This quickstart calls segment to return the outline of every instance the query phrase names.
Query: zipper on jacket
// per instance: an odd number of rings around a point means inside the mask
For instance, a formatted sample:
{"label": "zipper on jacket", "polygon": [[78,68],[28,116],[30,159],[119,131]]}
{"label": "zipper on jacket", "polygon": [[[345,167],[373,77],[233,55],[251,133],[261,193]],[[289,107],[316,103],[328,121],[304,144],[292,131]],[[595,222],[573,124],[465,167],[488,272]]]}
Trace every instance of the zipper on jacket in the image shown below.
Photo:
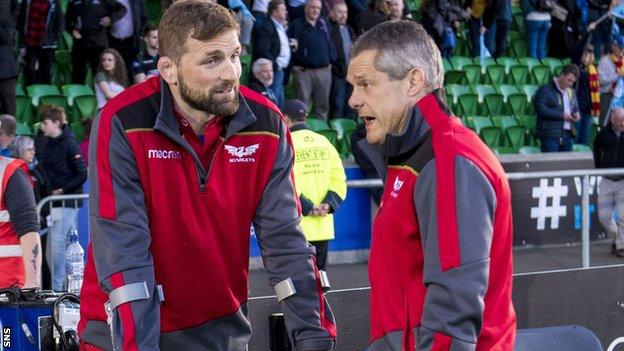
{"label": "zipper on jacket", "polygon": [[211,172],[213,165],[218,153],[225,141],[225,139],[221,137],[219,137],[219,142],[215,149],[214,153],[211,160],[209,167],[207,171],[205,180],[202,181],[201,176],[200,179],[200,192],[205,192],[206,184]]}

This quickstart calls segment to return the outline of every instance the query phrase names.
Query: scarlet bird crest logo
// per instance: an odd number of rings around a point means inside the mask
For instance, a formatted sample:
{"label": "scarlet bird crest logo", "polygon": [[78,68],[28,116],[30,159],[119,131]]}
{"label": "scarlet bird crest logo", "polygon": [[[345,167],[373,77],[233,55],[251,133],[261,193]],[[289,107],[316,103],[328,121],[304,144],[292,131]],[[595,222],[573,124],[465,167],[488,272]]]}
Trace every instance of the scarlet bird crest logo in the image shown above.
{"label": "scarlet bird crest logo", "polygon": [[223,145],[230,155],[234,156],[236,158],[230,158],[230,163],[238,163],[255,162],[255,159],[251,157],[247,157],[256,153],[259,148],[259,144],[252,144],[254,145],[236,147],[231,145]]}

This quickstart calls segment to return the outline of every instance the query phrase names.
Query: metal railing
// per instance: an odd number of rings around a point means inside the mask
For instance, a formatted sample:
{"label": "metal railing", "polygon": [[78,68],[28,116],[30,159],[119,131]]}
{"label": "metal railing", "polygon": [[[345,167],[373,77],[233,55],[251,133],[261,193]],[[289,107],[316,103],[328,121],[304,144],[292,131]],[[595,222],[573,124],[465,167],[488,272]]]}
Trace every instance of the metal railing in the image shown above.
{"label": "metal railing", "polygon": [[[582,239],[581,245],[582,259],[582,268],[589,268],[590,264],[589,220],[590,216],[589,207],[590,182],[589,180],[591,176],[624,176],[624,168],[606,168],[602,169],[588,169],[547,171],[525,172],[506,173],[508,180],[521,180],[558,177],[582,177],[581,229]],[[353,180],[347,181],[347,186],[354,188],[372,188],[384,186],[380,179],[363,179],[361,180]]]}

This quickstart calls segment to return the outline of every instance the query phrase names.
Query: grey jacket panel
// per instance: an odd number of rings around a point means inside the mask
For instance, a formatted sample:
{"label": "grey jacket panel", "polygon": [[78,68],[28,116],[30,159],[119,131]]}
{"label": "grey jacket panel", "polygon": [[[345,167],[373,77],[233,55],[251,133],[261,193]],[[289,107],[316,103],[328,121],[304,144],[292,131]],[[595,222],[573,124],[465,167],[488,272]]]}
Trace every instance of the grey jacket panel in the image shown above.
{"label": "grey jacket panel", "polygon": [[[122,125],[115,116],[111,121],[111,135],[108,147],[108,160],[98,160],[97,155],[97,143],[101,120],[98,116],[91,137],[91,159],[89,176],[92,186],[90,190],[90,222],[93,256],[98,279],[104,291],[109,294],[114,288],[111,282],[111,276],[117,273],[122,273],[124,284],[146,282],[150,295],[149,299],[129,302],[134,320],[136,344],[140,350],[158,350],[158,338],[160,331],[160,313],[156,290],[152,257],[149,250],[151,241],[144,196],[135,159]],[[99,167],[110,167],[115,205],[115,219],[100,217],[99,201],[100,197],[97,175]],[[120,307],[114,312],[113,325],[115,346],[120,347],[124,333],[119,312]]]}
{"label": "grey jacket panel", "polygon": [[403,341],[403,331],[397,331],[388,333],[383,337],[377,340],[370,345],[365,351],[402,351]]}
{"label": "grey jacket panel", "polygon": [[437,223],[441,214],[437,214],[437,178],[434,160],[424,167],[418,179],[414,192],[414,201],[418,215],[424,254],[424,282],[427,288],[420,330],[418,332],[418,350],[427,350],[431,345],[435,333],[442,333],[453,338],[453,342],[459,350],[470,350],[474,348],[481,330],[485,297],[489,277],[490,249],[493,232],[493,220],[496,203],[495,192],[485,176],[472,162],[461,156],[455,156],[455,203],[460,256],[460,265],[442,272],[440,260],[440,247]]}
{"label": "grey jacket panel", "polygon": [[162,333],[160,337],[160,345],[163,350],[208,350],[219,351],[244,350],[248,342],[251,335],[251,326],[246,316],[248,311],[245,304],[239,310],[228,316],[207,322],[199,326],[179,331],[166,333]]}
{"label": "grey jacket panel", "polygon": [[292,170],[294,157],[292,149],[286,138],[286,126],[281,122],[279,151],[270,178],[256,212],[253,223],[269,280],[272,286],[288,278],[292,279],[297,293],[287,298],[279,304],[284,315],[289,337],[296,350],[328,350],[333,348],[333,339],[321,324],[320,301],[324,303],[325,319],[334,323],[333,315],[325,299],[320,297],[321,292],[313,259],[315,250],[307,242],[299,225],[300,217],[297,208],[297,198],[292,179]]}

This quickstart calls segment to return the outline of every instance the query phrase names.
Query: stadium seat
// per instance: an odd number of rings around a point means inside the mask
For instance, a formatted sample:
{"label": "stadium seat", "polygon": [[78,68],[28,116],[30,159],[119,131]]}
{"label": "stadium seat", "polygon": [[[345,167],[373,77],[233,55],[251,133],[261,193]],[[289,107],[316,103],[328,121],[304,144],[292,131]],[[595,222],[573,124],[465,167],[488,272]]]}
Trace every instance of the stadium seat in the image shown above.
{"label": "stadium seat", "polygon": [[450,71],[445,71],[445,75],[444,82],[445,85],[450,84],[467,84],[468,82],[467,75],[466,77],[466,72],[462,70],[448,70]]}
{"label": "stadium seat", "polygon": [[457,45],[454,51],[455,55],[469,56],[470,54],[470,45],[469,43],[466,35],[462,35],[457,37]]}
{"label": "stadium seat", "polygon": [[530,57],[524,56],[518,58],[519,63],[527,66],[529,70],[530,72],[534,66],[541,65],[541,63],[538,59]]}
{"label": "stadium seat", "polygon": [[533,97],[536,93],[539,88],[539,86],[537,85],[528,84],[523,86],[522,85],[522,89],[526,95],[529,102],[532,102],[532,99]]}
{"label": "stadium seat", "polygon": [[52,82],[57,85],[61,85],[65,83],[70,82],[72,78],[72,71],[71,50],[55,50],[55,63],[53,68],[52,77]]}
{"label": "stadium seat", "polygon": [[523,57],[527,55],[528,51],[527,45],[525,41],[523,40],[516,40],[510,42],[511,51],[515,57]]}
{"label": "stadium seat", "polygon": [[561,60],[556,58],[548,57],[547,57],[543,59],[542,58],[541,63],[549,67],[550,71],[553,76],[556,75],[556,71],[558,68],[563,66],[563,64]]}
{"label": "stadium seat", "polygon": [[592,152],[592,148],[590,146],[582,144],[574,144],[572,150],[576,152]]}
{"label": "stadium seat", "polygon": [[450,58],[450,62],[454,70],[462,70],[465,65],[474,64],[473,58],[469,57],[461,56],[453,56]]}
{"label": "stadium seat", "polygon": [[519,63],[517,59],[518,58],[502,56],[496,59],[496,62],[504,66],[506,74],[510,74],[510,70],[512,66],[520,64]]}
{"label": "stadium seat", "polygon": [[540,148],[533,146],[524,146],[520,148],[518,152],[521,154],[525,155],[530,154],[541,153],[541,152]]}
{"label": "stadium seat", "polygon": [[91,95],[95,95],[93,88],[91,86],[76,84],[66,84],[61,87],[62,94],[67,97],[69,106],[73,104],[73,100],[76,96]]}
{"label": "stadium seat", "polygon": [[529,75],[529,70],[527,65],[521,64],[511,65],[509,73],[509,78],[508,82],[515,85],[519,87],[527,83]]}
{"label": "stadium seat", "polygon": [[525,32],[524,23],[525,18],[523,13],[517,13],[513,15],[511,28],[516,31],[520,33],[524,33]]}
{"label": "stadium seat", "polygon": [[536,117],[533,115],[517,115],[516,119],[519,125],[524,126],[526,129],[525,141],[525,145],[533,146],[537,146],[537,141],[535,135],[536,121]]}
{"label": "stadium seat", "polygon": [[329,140],[332,145],[338,149],[339,145],[338,144],[338,132],[334,130],[330,129],[324,129],[320,130],[315,131],[324,136]]}
{"label": "stadium seat", "polygon": [[251,58],[252,60],[251,54],[247,54],[245,55],[241,55],[240,58],[242,68],[241,79],[240,77],[241,84],[246,85],[248,85],[251,72],[251,63],[252,65]]}
{"label": "stadium seat", "polygon": [[525,329],[518,329],[515,342],[515,351],[599,351],[603,350],[601,343],[594,333],[585,327],[574,325],[565,326]]}
{"label": "stadium seat", "polygon": [[337,131],[338,133],[338,139],[342,139],[348,131],[354,131],[357,125],[355,121],[351,119],[343,118],[336,118],[330,120],[330,125],[332,129]]}
{"label": "stadium seat", "polygon": [[504,152],[507,153],[514,153],[518,151],[525,143],[526,127],[519,125],[514,117],[510,116],[499,116],[491,118],[494,125],[499,127],[503,130],[502,146],[510,147],[510,152]]}
{"label": "stadium seat", "polygon": [[495,127],[489,117],[472,117],[472,124],[473,122],[475,132],[479,135],[486,144],[492,148],[499,146],[501,133],[502,131],[500,127]]}
{"label": "stadium seat", "polygon": [[15,94],[18,95],[26,95],[26,92],[21,85],[16,85],[15,90]]}
{"label": "stadium seat", "polygon": [[330,126],[327,121],[322,120],[314,118],[308,118],[306,123],[313,131],[326,130],[331,130]]}
{"label": "stadium seat", "polygon": [[31,98],[25,95],[15,95],[16,108],[15,117],[19,122],[24,122],[28,124],[32,123],[33,115],[33,111],[31,102]]}
{"label": "stadium seat", "polygon": [[34,107],[39,107],[39,100],[41,96],[45,96],[49,95],[54,96],[61,95],[61,91],[57,87],[53,85],[41,84],[33,84],[26,88],[27,93],[32,99],[32,103]]}
{"label": "stadium seat", "polygon": [[469,86],[470,85],[474,85],[478,84],[481,80],[482,73],[482,69],[481,65],[475,64],[468,64],[463,67],[464,72],[465,71]]}
{"label": "stadium seat", "polygon": [[[483,62],[484,66],[486,66],[486,67],[497,63],[495,59],[491,57],[486,57]],[[480,65],[482,64],[481,59],[478,55],[477,57],[474,57],[473,60],[474,64]]]}
{"label": "stadium seat", "polygon": [[453,69],[451,64],[448,58],[443,58],[443,67],[445,72]]}
{"label": "stadium seat", "polygon": [[515,115],[520,115],[524,113],[526,109],[526,105],[528,101],[526,95],[522,92],[515,86],[511,85],[502,85],[498,87],[498,91],[504,96],[505,104],[506,114]]}
{"label": "stadium seat", "polygon": [[43,107],[44,106],[49,105],[53,105],[61,107],[66,111],[68,112],[69,110],[67,103],[67,99],[64,95],[58,94],[56,95],[44,95],[39,97],[39,104],[37,107],[37,111],[40,112]]}
{"label": "stadium seat", "polygon": [[72,120],[75,122],[88,118],[94,118],[97,111],[97,101],[95,95],[83,95],[74,97],[74,103],[72,107]]}
{"label": "stadium seat", "polygon": [[33,132],[27,123],[23,122],[18,122],[16,126],[16,135],[21,136],[34,136],[34,134]]}
{"label": "stadium seat", "polygon": [[533,67],[531,71],[534,84],[541,85],[546,84],[552,76],[550,67],[546,65],[537,65]]}
{"label": "stadium seat", "polygon": [[83,142],[85,130],[80,121],[78,121],[70,124],[70,128],[74,135],[76,140],[79,142]]}
{"label": "stadium seat", "polygon": [[70,50],[71,52],[73,45],[73,39],[72,35],[68,32],[64,30],[62,32],[62,39],[59,44],[62,42],[62,49]]}
{"label": "stadium seat", "polygon": [[490,115],[490,116],[503,114],[504,100],[503,95],[497,92],[492,86],[486,85],[477,85],[475,89],[478,95],[480,103],[480,113]]}
{"label": "stadium seat", "polygon": [[494,63],[487,66],[485,73],[485,83],[487,84],[498,85],[503,84],[506,76],[506,67],[503,65]]}

